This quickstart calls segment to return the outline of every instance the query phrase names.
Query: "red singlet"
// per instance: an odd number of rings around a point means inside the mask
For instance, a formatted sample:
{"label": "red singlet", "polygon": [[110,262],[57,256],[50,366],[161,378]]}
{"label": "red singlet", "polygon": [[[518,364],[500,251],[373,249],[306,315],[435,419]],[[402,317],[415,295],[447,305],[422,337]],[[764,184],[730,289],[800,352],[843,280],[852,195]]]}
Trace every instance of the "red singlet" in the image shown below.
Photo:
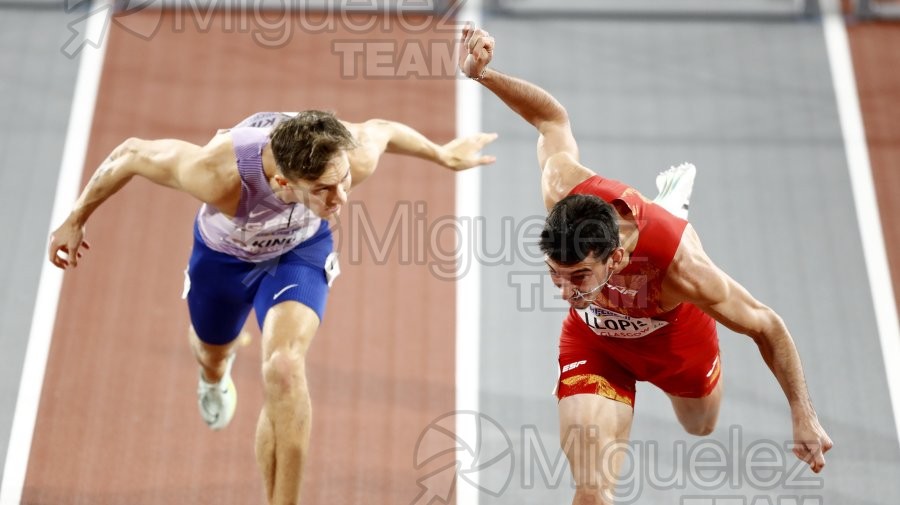
{"label": "red singlet", "polygon": [[612,276],[596,301],[585,310],[571,308],[562,328],[559,347],[560,376],[557,388],[558,399],[578,394],[596,394],[634,406],[636,381],[649,381],[671,395],[686,397],[703,397],[712,392],[720,377],[719,349],[715,320],[692,304],[683,303],[668,311],[660,309],[659,299],[666,272],[677,250],[687,223],[649,201],[636,190],[620,182],[593,176],[573,189],[570,193],[595,195],[612,204],[622,203],[630,210],[639,231],[638,242],[624,270]]}

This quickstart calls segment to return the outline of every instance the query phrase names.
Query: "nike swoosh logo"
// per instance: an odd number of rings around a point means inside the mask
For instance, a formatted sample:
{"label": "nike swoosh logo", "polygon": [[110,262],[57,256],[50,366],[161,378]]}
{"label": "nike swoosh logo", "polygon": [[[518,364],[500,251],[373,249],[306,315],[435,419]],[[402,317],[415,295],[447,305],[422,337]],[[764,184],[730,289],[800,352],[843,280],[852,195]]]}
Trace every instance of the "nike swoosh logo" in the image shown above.
{"label": "nike swoosh logo", "polygon": [[266,213],[268,211],[262,210],[264,211],[251,212],[248,217],[251,219],[257,218],[258,217]]}
{"label": "nike swoosh logo", "polygon": [[285,292],[290,289],[299,286],[299,284],[292,284],[285,287],[273,295],[273,300],[275,300]]}

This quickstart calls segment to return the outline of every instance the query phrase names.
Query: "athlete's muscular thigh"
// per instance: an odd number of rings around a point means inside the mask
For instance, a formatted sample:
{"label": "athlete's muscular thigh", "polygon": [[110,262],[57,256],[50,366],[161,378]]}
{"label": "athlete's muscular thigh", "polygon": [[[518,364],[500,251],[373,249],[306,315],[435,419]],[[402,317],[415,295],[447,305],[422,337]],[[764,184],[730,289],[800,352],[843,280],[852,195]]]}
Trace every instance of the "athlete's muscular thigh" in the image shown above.
{"label": "athlete's muscular thigh", "polygon": [[697,398],[680,397],[669,394],[674,410],[679,421],[687,433],[698,436],[707,436],[715,429],[719,415],[722,396],[722,384],[720,380],[708,395]]}
{"label": "athlete's muscular thigh", "polygon": [[633,418],[633,410],[629,405],[595,394],[579,394],[561,399],[558,407],[560,419],[560,442],[569,462],[579,494],[602,495],[605,501],[609,501],[617,480],[623,454],[622,448],[616,449],[619,445],[627,442],[629,436]]}
{"label": "athlete's muscular thigh", "polygon": [[262,336],[262,352],[264,361],[270,359],[273,353],[277,351],[284,352],[304,358],[311,342],[320,324],[319,319],[314,310],[305,305],[295,301],[286,301],[272,306],[267,312],[263,323]]}

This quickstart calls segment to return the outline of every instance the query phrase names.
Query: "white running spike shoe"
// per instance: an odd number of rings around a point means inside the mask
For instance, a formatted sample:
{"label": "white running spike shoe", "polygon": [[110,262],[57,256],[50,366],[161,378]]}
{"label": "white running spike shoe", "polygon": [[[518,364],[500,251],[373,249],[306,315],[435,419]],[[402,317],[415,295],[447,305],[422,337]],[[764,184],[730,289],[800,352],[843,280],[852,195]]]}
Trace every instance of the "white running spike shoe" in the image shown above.
{"label": "white running spike shoe", "polygon": [[225,373],[218,384],[210,384],[205,381],[201,371],[198,387],[198,404],[201,416],[208,426],[213,430],[220,430],[226,427],[234,416],[236,408],[237,398],[236,388],[230,374],[236,354],[232,354],[227,360]]}
{"label": "white running spike shoe", "polygon": [[653,202],[661,206],[674,215],[682,219],[688,220],[689,203],[697,170],[692,163],[683,163],[657,174],[656,183],[659,193]]}

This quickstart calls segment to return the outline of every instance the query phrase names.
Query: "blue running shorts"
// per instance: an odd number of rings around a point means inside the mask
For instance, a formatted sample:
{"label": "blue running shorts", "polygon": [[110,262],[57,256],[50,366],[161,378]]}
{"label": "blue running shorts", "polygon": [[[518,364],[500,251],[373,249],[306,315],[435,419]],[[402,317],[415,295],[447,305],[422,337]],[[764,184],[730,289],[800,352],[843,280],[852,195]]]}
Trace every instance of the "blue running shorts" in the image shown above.
{"label": "blue running shorts", "polygon": [[333,251],[333,237],[328,223],[324,220],[319,229],[313,236],[279,257],[259,263],[248,262],[211,249],[204,243],[195,221],[193,249],[185,275],[185,292],[183,297],[187,299],[192,324],[201,341],[218,346],[229,343],[238,336],[252,307],[255,311],[258,324],[262,328],[266,313],[274,305],[291,299],[311,308],[322,319],[330,286],[339,271],[336,255]]}

